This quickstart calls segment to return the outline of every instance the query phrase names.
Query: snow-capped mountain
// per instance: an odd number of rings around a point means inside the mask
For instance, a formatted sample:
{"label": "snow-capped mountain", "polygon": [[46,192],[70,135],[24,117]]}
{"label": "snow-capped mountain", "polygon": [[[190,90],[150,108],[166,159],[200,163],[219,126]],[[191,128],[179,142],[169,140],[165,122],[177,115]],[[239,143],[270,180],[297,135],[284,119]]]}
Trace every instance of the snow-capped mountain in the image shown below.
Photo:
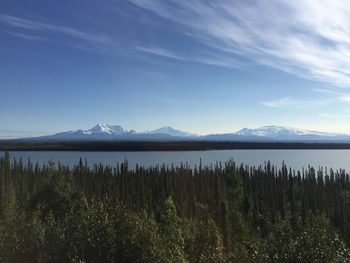
{"label": "snow-capped mountain", "polygon": [[133,130],[129,130],[129,131],[118,125],[111,125],[104,123],[98,124],[90,129],[84,130],[80,129],[78,130],[59,133],[53,135],[30,138],[24,138],[19,140],[63,141],[85,140],[90,141],[94,140],[123,141],[192,141],[276,141],[308,141],[312,142],[321,141],[333,141],[338,142],[343,141],[350,142],[350,135],[312,131],[278,126],[266,126],[254,129],[244,128],[236,132],[223,134],[212,134],[200,136],[166,126],[158,129],[144,132],[137,132]]}
{"label": "snow-capped mountain", "polygon": [[128,132],[121,127],[122,126],[116,125],[109,125],[105,123],[101,123],[103,124],[98,124],[92,128],[83,132],[85,132],[85,134],[103,134],[116,135],[120,135]]}
{"label": "snow-capped mountain", "polygon": [[101,140],[128,141],[126,140],[135,141],[159,141],[182,140],[188,140],[195,137],[195,135],[179,130],[169,127],[163,127],[155,130],[144,132],[138,133],[134,130],[129,131],[118,125],[111,125],[104,123],[99,124],[91,128],[86,130],[81,129],[70,131],[65,132],[57,133],[53,135],[37,137],[33,138],[24,138],[24,140],[39,140],[60,141],[64,141],[71,140],[69,141],[80,140]]}
{"label": "snow-capped mountain", "polygon": [[197,135],[186,132],[179,130],[173,128],[168,126],[167,126],[154,130],[150,131],[146,131],[145,133],[150,134],[164,134],[177,137],[186,137],[197,136]]}
{"label": "snow-capped mountain", "polygon": [[328,136],[330,137],[335,136],[340,134],[336,134],[321,132],[304,130],[286,127],[276,126],[264,126],[259,128],[254,129],[244,128],[237,132],[236,133],[237,135],[250,136],[272,137],[278,137],[299,136],[311,135],[322,136]]}
{"label": "snow-capped mountain", "polygon": [[84,130],[80,129],[66,132],[57,133],[53,135],[38,137],[35,139],[50,140],[107,140],[112,139],[117,136],[124,136],[130,133],[119,125],[110,125],[105,123],[101,123],[96,125],[90,129]]}
{"label": "snow-capped mountain", "polygon": [[227,134],[217,134],[205,136],[208,140],[243,140],[247,141],[251,140],[258,141],[256,140],[271,141],[333,141],[350,140],[350,135],[331,133],[321,132],[298,129],[288,127],[274,126],[264,126],[257,129],[244,128],[236,132]]}

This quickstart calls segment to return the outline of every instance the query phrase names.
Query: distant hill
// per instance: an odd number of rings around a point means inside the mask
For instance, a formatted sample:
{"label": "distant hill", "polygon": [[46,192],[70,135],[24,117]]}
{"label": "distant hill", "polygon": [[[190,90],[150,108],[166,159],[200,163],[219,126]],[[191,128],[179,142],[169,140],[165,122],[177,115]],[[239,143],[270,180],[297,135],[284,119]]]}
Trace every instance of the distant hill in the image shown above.
{"label": "distant hill", "polygon": [[197,137],[197,135],[186,132],[172,128],[172,127],[167,126],[155,130],[149,131],[144,132],[147,134],[164,134],[177,137]]}
{"label": "distant hill", "polygon": [[256,129],[244,128],[236,132],[221,134],[198,135],[176,129],[168,126],[149,131],[139,132],[132,130],[127,130],[119,125],[111,125],[103,123],[96,125],[90,129],[86,130],[79,129],[74,131],[68,131],[46,136],[22,138],[16,140],[37,141],[289,141],[312,142],[324,141],[331,142],[350,142],[350,135],[333,133],[318,132],[278,126],[264,126]]}
{"label": "distant hill", "polygon": [[107,141],[140,141],[138,140],[147,141],[164,141],[193,139],[198,137],[197,135],[191,134],[187,132],[178,130],[170,127],[163,127],[155,130],[142,132],[138,133],[133,130],[129,131],[118,125],[111,125],[104,123],[96,125],[90,129],[86,130],[78,129],[78,130],[62,132],[51,135],[37,137],[21,138],[16,140],[23,140],[30,141],[28,140],[39,141]]}
{"label": "distant hill", "polygon": [[314,141],[350,141],[350,136],[345,134],[329,133],[313,131],[297,129],[293,128],[277,126],[264,126],[259,128],[254,129],[244,128],[238,131],[233,133],[221,134],[212,134],[203,137],[207,140],[232,141],[238,140],[249,141]]}

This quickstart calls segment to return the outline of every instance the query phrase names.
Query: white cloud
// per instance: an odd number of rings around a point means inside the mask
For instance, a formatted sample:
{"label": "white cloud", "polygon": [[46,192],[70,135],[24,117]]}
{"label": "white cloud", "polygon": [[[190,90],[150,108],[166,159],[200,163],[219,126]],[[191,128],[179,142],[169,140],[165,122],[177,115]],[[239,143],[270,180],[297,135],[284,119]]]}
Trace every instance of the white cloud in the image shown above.
{"label": "white cloud", "polygon": [[203,0],[129,0],[134,4],[181,25],[185,34],[190,35],[204,44],[227,54],[226,60],[237,55],[244,56],[259,64],[265,65],[305,78],[329,83],[334,85],[350,87],[350,6],[347,1],[339,0],[321,0],[317,1],[303,0],[277,0],[265,1],[261,0],[245,1],[234,1],[226,0],[210,2]]}
{"label": "white cloud", "polygon": [[345,112],[347,111],[343,111],[339,113],[323,112],[320,114],[319,115],[320,118],[329,119],[331,120],[338,119],[348,120],[349,116],[349,114]]}
{"label": "white cloud", "polygon": [[338,116],[339,115],[335,115],[331,113],[325,112],[324,112],[320,114],[319,117],[324,118],[333,118]]}
{"label": "white cloud", "polygon": [[[92,51],[103,52],[103,53],[108,52],[113,48],[117,48],[116,44],[111,38],[105,35],[97,33],[90,33],[71,27],[50,24],[50,23],[35,21],[21,18],[14,16],[4,14],[0,14],[0,24],[6,25],[10,27],[14,30],[23,30],[20,32],[16,32],[4,31],[4,32],[12,35],[18,37],[24,38],[30,40],[52,40],[56,41],[60,43],[69,45],[75,48],[88,50]],[[39,36],[35,34],[43,33],[43,32],[55,34],[56,35],[51,35]]]}
{"label": "white cloud", "polygon": [[150,96],[149,98],[157,102],[161,102],[162,104],[169,105],[169,104],[176,105],[181,105],[183,104],[182,101],[179,100],[175,98],[169,98],[157,96]]}
{"label": "white cloud", "polygon": [[342,96],[338,97],[339,99],[340,100],[346,102],[350,102],[350,95],[345,95],[347,96]]}
{"label": "white cloud", "polygon": [[166,49],[156,46],[138,46],[137,45],[136,50],[145,53],[157,56],[159,56],[171,59],[183,61],[200,63],[217,66],[232,68],[243,68],[243,67],[242,63],[235,59],[220,58],[217,56],[208,56],[210,55],[205,56],[181,55],[177,53],[170,50]]}
{"label": "white cloud", "polygon": [[10,139],[27,137],[40,136],[45,135],[49,135],[50,133],[42,131],[34,131],[36,132],[30,131],[17,130],[7,129],[0,129],[0,139]]}
{"label": "white cloud", "polygon": [[282,97],[282,98],[274,100],[264,101],[266,102],[261,102],[262,105],[271,108],[283,108],[302,109],[311,108],[315,107],[324,106],[328,104],[329,102],[325,100],[323,101],[315,101],[297,100],[290,97]]}
{"label": "white cloud", "polygon": [[350,101],[350,95],[349,93],[339,92],[333,90],[321,89],[314,89],[314,91],[315,91],[329,95],[333,95],[338,101],[343,102],[349,103]]}
{"label": "white cloud", "polygon": [[154,55],[159,56],[165,57],[178,60],[186,60],[186,59],[182,57],[171,51],[167,50],[163,48],[152,46],[153,47],[139,46],[135,48],[137,49],[136,50],[146,53]]}

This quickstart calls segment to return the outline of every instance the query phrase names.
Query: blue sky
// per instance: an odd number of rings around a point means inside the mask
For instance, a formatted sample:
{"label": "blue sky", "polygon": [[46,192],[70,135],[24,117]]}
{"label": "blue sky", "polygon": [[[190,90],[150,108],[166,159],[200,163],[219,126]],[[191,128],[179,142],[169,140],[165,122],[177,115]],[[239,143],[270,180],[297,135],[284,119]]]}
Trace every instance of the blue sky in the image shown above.
{"label": "blue sky", "polygon": [[31,1],[1,0],[0,8],[0,138],[39,135],[80,128],[87,129],[100,122],[121,125],[125,128],[139,131],[169,126],[199,134],[232,132],[244,127],[257,127],[265,125],[278,125],[324,131],[350,133],[350,6],[342,0],[249,1],[145,0],[58,1],[37,0]]}

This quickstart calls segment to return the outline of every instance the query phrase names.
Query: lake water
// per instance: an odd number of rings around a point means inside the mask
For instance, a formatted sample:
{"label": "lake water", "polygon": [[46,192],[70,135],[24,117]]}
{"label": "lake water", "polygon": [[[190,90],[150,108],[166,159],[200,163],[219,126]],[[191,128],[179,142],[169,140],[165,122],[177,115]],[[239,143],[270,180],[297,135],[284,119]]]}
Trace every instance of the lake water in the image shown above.
{"label": "lake water", "polygon": [[178,165],[182,163],[186,163],[192,167],[199,164],[201,159],[203,165],[215,164],[217,162],[225,162],[232,159],[237,163],[252,166],[264,165],[264,162],[269,160],[275,166],[280,167],[283,161],[289,166],[296,170],[300,170],[306,168],[310,165],[316,168],[320,167],[336,169],[345,169],[350,172],[350,150],[213,150],[211,151],[180,151],[162,152],[158,151],[142,152],[83,152],[43,151],[45,152],[30,151],[10,152],[10,155],[18,159],[26,160],[30,158],[32,162],[37,162],[40,164],[46,163],[51,160],[72,166],[78,163],[80,158],[84,159],[86,158],[89,165],[100,163],[116,166],[117,163],[121,163],[126,159],[131,169],[137,164],[144,166],[156,165],[157,164]]}

